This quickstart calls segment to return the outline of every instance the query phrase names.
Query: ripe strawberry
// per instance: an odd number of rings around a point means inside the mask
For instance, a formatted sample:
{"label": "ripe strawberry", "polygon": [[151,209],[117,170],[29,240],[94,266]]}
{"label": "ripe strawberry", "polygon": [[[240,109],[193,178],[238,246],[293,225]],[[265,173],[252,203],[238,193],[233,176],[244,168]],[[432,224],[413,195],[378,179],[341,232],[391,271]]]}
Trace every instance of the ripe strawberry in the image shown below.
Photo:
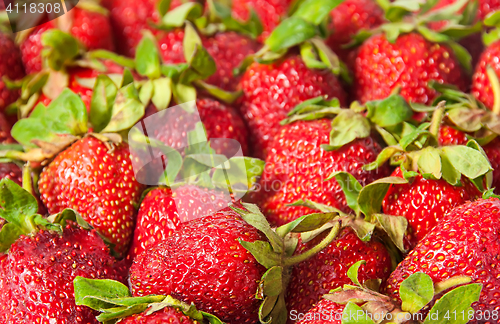
{"label": "ripe strawberry", "polygon": [[240,215],[228,208],[209,216],[190,221],[166,240],[151,248],[148,253],[143,253],[136,258],[130,270],[130,283],[133,296],[144,296],[152,294],[170,295],[187,303],[193,303],[200,309],[214,314],[224,321],[230,323],[256,323],[259,301],[254,297],[258,287],[258,283],[265,270],[246,249],[237,242],[238,238],[251,242],[263,239],[263,235],[253,227],[241,219]]}
{"label": "ripe strawberry", "polygon": [[238,19],[245,21],[249,19],[251,10],[254,10],[257,15],[260,19],[263,27],[263,32],[259,38],[260,41],[264,41],[287,15],[288,8],[292,1],[290,0],[234,0],[232,3],[232,14]]}
{"label": "ripe strawberry", "polygon": [[[234,108],[214,99],[208,97],[196,99],[196,105],[199,115],[207,133],[207,139],[226,138],[235,140],[241,144],[241,149],[245,155],[249,155],[248,136],[248,132],[245,123],[238,113]],[[155,127],[154,137],[159,140],[175,149],[180,149],[188,144],[187,135],[188,131],[193,130],[196,122],[196,120],[187,121],[182,118],[186,113],[179,109],[175,113],[169,112],[168,117],[179,122],[174,123],[175,127],[168,126],[159,128]],[[211,146],[218,154],[222,154],[228,150],[224,150],[223,143],[214,142]],[[150,116],[157,112],[155,106],[150,106],[146,112],[146,117]]]}
{"label": "ripe strawberry", "polygon": [[353,68],[355,64],[356,51],[342,48],[342,46],[348,44],[357,33],[361,30],[368,30],[376,27],[380,25],[384,22],[384,13],[374,0],[346,0],[330,13],[332,19],[329,28],[332,32],[326,42],[343,61],[347,63],[350,68]]}
{"label": "ripe strawberry", "polygon": [[[103,13],[96,11],[92,11],[76,7],[69,12],[71,24],[67,32],[73,36],[83,44],[89,50],[97,49],[114,50],[111,28],[108,17]],[[37,27],[21,42],[20,46],[23,62],[27,73],[33,73],[41,71],[43,67],[41,53],[43,48],[42,41],[42,37],[43,33],[51,29],[58,28],[58,20],[53,20]]]}
{"label": "ripe strawberry", "polygon": [[[206,82],[228,91],[235,91],[241,76],[235,76],[233,70],[239,66],[245,57],[255,53],[260,47],[258,43],[249,38],[234,32],[221,32],[209,37],[202,37],[202,44],[215,61],[217,68],[216,72],[207,79]],[[176,29],[172,31],[161,33],[157,36],[158,40],[158,44],[164,63],[169,64],[175,64],[184,63],[185,59],[183,49],[184,29]]]}
{"label": "ripe strawberry", "polygon": [[5,178],[11,180],[19,185],[22,185],[22,171],[20,167],[16,164],[11,162],[9,163],[0,163],[0,180]]}
{"label": "ripe strawberry", "polygon": [[[481,194],[475,186],[466,178],[462,179],[463,186],[454,186],[442,179],[438,180],[426,179],[419,174],[410,183],[406,184],[391,185],[382,204],[384,213],[390,215],[399,216],[403,216],[408,220],[409,226],[406,237],[408,246],[410,249],[416,246],[432,228],[436,226],[446,213],[455,207],[473,199],[479,198]],[[393,172],[392,176],[404,178],[400,167]]]}
{"label": "ripe strawberry", "polygon": [[[399,287],[402,281],[410,275],[417,272],[422,272],[429,275],[435,283],[458,275],[471,277],[472,282],[482,283],[483,287],[479,301],[471,306],[475,311],[483,314],[497,310],[500,305],[498,297],[498,291],[500,284],[496,268],[499,245],[499,238],[498,217],[500,210],[500,201],[495,198],[489,199],[480,199],[474,202],[467,203],[452,210],[416,247],[397,268],[391,275],[385,290],[390,297],[400,300]],[[474,317],[469,323],[479,323],[484,322]]]}
{"label": "ripe strawberry", "polygon": [[303,319],[296,323],[299,324],[342,324],[342,314],[346,305],[337,304],[327,299],[321,299],[318,303],[305,314],[303,315]]}
{"label": "ripe strawberry", "polygon": [[109,150],[104,143],[93,137],[89,136],[78,141],[57,156],[42,172],[38,183],[42,200],[50,213],[58,213],[68,207],[77,210],[82,216],[87,221],[115,245],[117,253],[125,253],[132,238],[136,210],[134,206],[137,204],[144,186],[138,183],[134,177],[127,144],[117,144],[113,150]]}
{"label": "ripe strawberry", "polygon": [[0,300],[0,307],[6,315],[7,323],[39,323],[55,321],[62,323],[97,323],[94,312],[87,308],[76,306],[74,301],[73,280],[76,276],[116,279],[118,278],[113,267],[115,260],[109,254],[109,250],[95,231],[88,231],[67,226],[61,234],[43,230],[32,237],[28,236],[23,236],[11,246],[10,250],[5,259],[4,272],[6,281],[2,290],[7,291],[8,299]]}
{"label": "ripe strawberry", "polygon": [[19,96],[19,90],[11,90],[7,88],[3,78],[5,77],[11,80],[18,80],[24,77],[24,71],[19,50],[15,45],[11,38],[6,34],[0,31],[0,112],[4,112],[7,106],[16,101]]}
{"label": "ripe strawberry", "polygon": [[356,99],[365,102],[371,100],[382,99],[390,95],[397,87],[401,87],[401,95],[411,102],[429,104],[437,97],[436,91],[428,87],[429,81],[434,80],[440,83],[453,84],[462,90],[466,89],[465,76],[455,55],[447,45],[432,43],[419,34],[415,33],[410,33],[399,36],[394,43],[389,42],[385,35],[381,34],[368,39],[359,49],[354,72],[355,76],[355,86]]}
{"label": "ripe strawberry", "polygon": [[[490,66],[498,77],[500,74],[500,63],[497,61],[500,54],[500,41],[497,41],[486,48],[486,49],[481,55],[472,79],[472,94],[479,100],[492,110],[494,109],[494,90],[491,82],[488,76],[487,71],[488,66]],[[499,111],[495,111],[496,113],[500,113]]]}
{"label": "ripe strawberry", "polygon": [[[316,303],[320,302],[322,296],[332,290],[352,282],[347,275],[347,270],[358,261],[364,260],[367,264],[361,265],[359,279],[361,284],[370,279],[380,279],[384,281],[388,278],[391,272],[391,258],[384,245],[375,239],[368,242],[362,242],[351,228],[345,228],[339,235],[334,242],[306,262],[299,264],[293,268],[287,299],[287,304],[290,309],[303,314],[310,310]],[[299,243],[296,253],[300,254],[303,251],[318,243],[324,237],[320,236],[307,243]]]}
{"label": "ripe strawberry", "polygon": [[160,324],[160,323],[181,324],[198,324],[199,322],[192,319],[184,314],[178,309],[170,307],[166,307],[159,311],[153,313],[149,315],[145,312],[140,314],[137,314],[130,316],[118,321],[117,324],[151,324],[155,323]]}
{"label": "ripe strawberry", "polygon": [[11,131],[12,126],[3,113],[0,113],[0,143],[5,144],[13,143],[15,142],[10,133]]}
{"label": "ripe strawberry", "polygon": [[266,162],[266,166],[260,182],[261,191],[258,203],[271,224],[280,226],[301,216],[308,210],[304,207],[287,206],[299,200],[310,200],[338,208],[345,211],[347,207],[345,197],[339,184],[334,179],[325,181],[328,176],[337,171],[346,171],[350,173],[364,185],[372,182],[387,175],[389,171],[386,166],[374,171],[364,171],[363,166],[374,161],[381,150],[380,145],[370,137],[355,140],[334,151],[325,151],[321,146],[329,143],[330,135],[332,129],[331,120],[323,119],[311,121],[300,121],[282,127],[270,148]]}
{"label": "ripe strawberry", "polygon": [[241,79],[240,87],[244,94],[241,100],[241,111],[249,126],[254,154],[262,159],[268,154],[271,143],[278,134],[279,124],[294,107],[303,101],[320,96],[325,96],[331,99],[338,98],[343,105],[346,101],[346,95],[337,77],[330,70],[316,70],[308,68],[299,56],[292,55],[271,64],[253,63],[247,70]]}

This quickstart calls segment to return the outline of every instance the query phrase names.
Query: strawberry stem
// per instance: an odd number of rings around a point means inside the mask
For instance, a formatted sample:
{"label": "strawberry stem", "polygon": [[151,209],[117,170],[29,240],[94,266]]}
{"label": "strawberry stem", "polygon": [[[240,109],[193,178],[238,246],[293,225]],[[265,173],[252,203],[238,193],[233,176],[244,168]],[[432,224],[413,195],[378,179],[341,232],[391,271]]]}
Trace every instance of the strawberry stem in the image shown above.
{"label": "strawberry stem", "polygon": [[436,109],[433,114],[430,127],[429,132],[437,138],[442,121],[445,114],[445,107],[446,101],[442,101],[437,105]]}
{"label": "strawberry stem", "polygon": [[489,65],[488,64],[486,71],[487,71],[487,75],[491,85],[493,94],[494,96],[494,103],[492,109],[492,110],[496,115],[500,114],[500,82],[496,73],[494,69]]}
{"label": "strawberry stem", "polygon": [[29,193],[33,195],[33,188],[32,184],[31,171],[30,162],[28,162],[23,166],[22,173],[22,188],[29,192]]}
{"label": "strawberry stem", "polygon": [[308,259],[314,255],[318,253],[329,245],[337,236],[340,230],[341,226],[341,221],[335,221],[335,224],[328,235],[317,245],[312,248],[306,252],[299,255],[287,258],[283,261],[283,266],[287,267],[288,266],[292,266],[302,262]]}

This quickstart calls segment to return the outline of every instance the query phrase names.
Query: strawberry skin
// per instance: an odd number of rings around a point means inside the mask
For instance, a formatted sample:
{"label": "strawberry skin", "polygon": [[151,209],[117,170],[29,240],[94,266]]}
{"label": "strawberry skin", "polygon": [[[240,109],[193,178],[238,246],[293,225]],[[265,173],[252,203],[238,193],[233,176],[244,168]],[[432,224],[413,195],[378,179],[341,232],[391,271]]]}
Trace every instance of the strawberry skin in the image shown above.
{"label": "strawberry skin", "polygon": [[[459,206],[449,213],[416,247],[397,268],[391,275],[385,288],[386,293],[395,299],[399,299],[399,286],[403,280],[413,273],[420,272],[428,274],[436,283],[459,275],[471,277],[472,282],[481,283],[483,286],[479,302],[472,305],[477,314],[499,310],[500,300],[497,295],[500,288],[500,281],[497,267],[498,263],[498,252],[500,248],[499,228],[500,202],[496,197],[486,200],[482,199]],[[485,323],[473,318],[469,323]]]}
{"label": "strawberry skin", "polygon": [[331,120],[323,119],[312,121],[300,121],[282,127],[271,147],[270,152],[266,160],[266,167],[260,181],[259,205],[271,224],[278,226],[283,225],[300,217],[311,211],[306,207],[294,207],[286,206],[300,200],[309,200],[328,205],[347,211],[347,204],[340,185],[333,179],[325,181],[334,171],[345,171],[351,173],[361,184],[365,185],[385,176],[390,172],[386,166],[374,171],[364,171],[363,166],[374,161],[381,150],[381,146],[371,138],[359,139],[352,142],[335,151],[328,152],[322,149],[321,145],[328,144],[331,130]]}
{"label": "strawberry skin", "polygon": [[369,30],[378,26],[384,22],[384,13],[374,0],[347,0],[342,3],[330,13],[331,19],[329,27],[332,33],[326,42],[334,51],[350,68],[354,67],[356,52],[355,50],[342,48],[342,46],[348,44],[357,33],[362,29]]}
{"label": "strawberry skin", "polygon": [[498,59],[500,56],[500,41],[497,41],[489,46],[481,55],[472,78],[472,93],[475,97],[486,105],[490,109],[492,109],[494,104],[494,96],[492,87],[487,74],[487,67],[491,66],[496,73],[497,76],[500,76],[500,63]]}
{"label": "strawberry skin", "polygon": [[[409,245],[404,248],[413,248],[428,232],[433,229],[449,210],[470,200],[482,197],[479,191],[467,178],[462,178],[463,186],[455,186],[451,185],[442,179],[438,180],[426,179],[418,174],[409,184],[391,185],[382,204],[383,212],[388,215],[403,216],[408,220],[409,226],[406,238]],[[391,176],[403,178],[401,169],[397,168]]]}
{"label": "strawberry skin", "polygon": [[[254,53],[259,49],[260,45],[251,39],[234,32],[221,32],[209,37],[202,37],[202,42],[204,47],[215,61],[217,69],[215,73],[208,78],[206,82],[227,91],[236,91],[237,85],[242,76],[235,76],[233,70],[238,67],[245,57]],[[164,64],[177,64],[185,62],[183,49],[184,29],[175,29],[168,32],[163,32],[158,34],[158,44]]]}
{"label": "strawberry skin", "polygon": [[[391,273],[391,258],[383,244],[375,240],[366,243],[361,241],[352,229],[348,228],[342,231],[334,242],[306,262],[298,264],[292,271],[292,276],[288,290],[287,303],[288,308],[299,313],[305,313],[321,300],[322,296],[332,290],[352,282],[347,275],[347,270],[355,263],[362,260],[367,262],[360,267],[359,278],[361,283],[370,279],[381,279],[385,281]],[[296,253],[299,254],[304,251],[319,243],[323,236],[320,236],[305,244],[300,242]]]}
{"label": "strawberry skin", "polygon": [[322,299],[311,309],[304,315],[304,319],[296,323],[299,324],[342,324],[342,316],[345,306],[343,305],[337,304],[327,299]]}
{"label": "strawberry skin", "polygon": [[306,67],[300,56],[291,56],[271,64],[253,63],[247,70],[240,81],[240,88],[244,91],[241,100],[241,113],[246,120],[252,135],[254,154],[260,158],[265,158],[272,140],[277,136],[280,125],[279,124],[294,107],[303,101],[320,96],[325,96],[331,99],[338,98],[342,105],[346,105],[346,95],[339,81],[332,72],[325,70],[313,70]]}
{"label": "strawberry skin", "polygon": [[6,178],[11,180],[21,186],[22,184],[22,171],[20,167],[17,164],[13,163],[0,163],[0,179],[2,179]]}
{"label": "strawberry skin", "polygon": [[160,324],[164,323],[175,324],[198,324],[198,322],[185,315],[178,309],[170,307],[166,307],[161,310],[155,312],[149,315],[145,314],[147,313],[136,314],[123,319],[117,322],[117,324]]}
{"label": "strawberry skin", "polygon": [[7,35],[1,32],[0,33],[0,112],[4,112],[7,106],[18,99],[20,92],[19,90],[11,90],[7,88],[2,78],[6,77],[12,80],[18,80],[24,78],[24,69],[23,67],[19,49],[15,45],[12,39]]}
{"label": "strawberry skin", "polygon": [[396,87],[401,86],[401,95],[410,102],[429,104],[436,98],[437,94],[435,90],[428,88],[429,80],[435,80],[441,83],[453,84],[463,91],[467,90],[465,76],[453,52],[445,45],[432,43],[423,38],[420,34],[410,33],[398,37],[395,43],[391,44],[383,34],[374,36],[365,42],[359,49],[355,65],[355,89],[356,99],[362,102],[387,98]]}
{"label": "strawberry skin", "polygon": [[128,144],[117,145],[112,152],[109,152],[104,143],[93,137],[85,137],[58,155],[42,172],[38,183],[42,200],[51,214],[60,212],[66,208],[76,209],[82,216],[87,221],[115,245],[117,253],[125,253],[132,237],[136,211],[134,206],[138,203],[144,186],[137,182],[133,173]]}
{"label": "strawberry skin", "polygon": [[88,308],[75,305],[73,285],[73,279],[77,276],[81,276],[94,279],[118,279],[114,267],[115,261],[113,257],[109,255],[109,250],[95,231],[87,231],[80,228],[74,228],[67,226],[62,234],[54,233],[44,230],[32,237],[24,236],[14,243],[6,257],[0,256],[0,274],[3,257],[5,263],[3,269],[7,281],[3,283],[7,291],[5,294],[0,293],[0,299],[7,295],[9,299],[0,300],[0,320],[3,312],[8,320],[2,323],[17,323],[21,324],[44,323],[98,323],[95,318],[96,313]]}
{"label": "strawberry skin", "polygon": [[211,313],[230,324],[258,322],[257,313],[259,302],[255,297],[259,281],[266,270],[255,259],[236,239],[240,238],[248,242],[264,239],[263,234],[247,223],[233,210],[227,208],[210,216],[190,221],[166,240],[161,242],[136,258],[130,270],[130,283],[133,296],[145,296],[151,294],[169,295],[187,303],[193,302],[198,309]]}
{"label": "strawberry skin", "polygon": [[245,21],[249,19],[251,10],[254,10],[257,15],[260,19],[263,27],[263,32],[259,37],[259,41],[264,41],[287,15],[288,8],[292,1],[293,0],[232,0],[232,13],[235,18]]}

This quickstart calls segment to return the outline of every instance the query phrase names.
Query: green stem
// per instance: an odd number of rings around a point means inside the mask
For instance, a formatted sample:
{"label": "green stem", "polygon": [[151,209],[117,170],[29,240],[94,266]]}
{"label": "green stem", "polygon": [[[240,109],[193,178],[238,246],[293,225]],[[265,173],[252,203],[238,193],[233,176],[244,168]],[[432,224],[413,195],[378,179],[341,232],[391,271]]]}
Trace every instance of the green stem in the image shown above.
{"label": "green stem", "polygon": [[487,75],[491,85],[494,97],[494,103],[492,109],[492,110],[496,115],[500,114],[500,82],[496,73],[494,69],[489,65],[487,67]]}
{"label": "green stem", "polygon": [[437,105],[436,109],[433,114],[431,124],[429,130],[430,133],[437,138],[441,124],[445,114],[445,107],[446,101],[442,101]]}
{"label": "green stem", "polygon": [[308,259],[318,253],[329,245],[337,236],[340,230],[341,226],[341,221],[335,221],[335,224],[328,235],[317,245],[312,248],[306,252],[295,256],[284,259],[283,264],[284,267],[292,266],[296,264],[300,263]]}
{"label": "green stem", "polygon": [[22,173],[22,187],[31,194],[33,195],[33,187],[32,182],[31,171],[30,162],[28,162],[23,166]]}

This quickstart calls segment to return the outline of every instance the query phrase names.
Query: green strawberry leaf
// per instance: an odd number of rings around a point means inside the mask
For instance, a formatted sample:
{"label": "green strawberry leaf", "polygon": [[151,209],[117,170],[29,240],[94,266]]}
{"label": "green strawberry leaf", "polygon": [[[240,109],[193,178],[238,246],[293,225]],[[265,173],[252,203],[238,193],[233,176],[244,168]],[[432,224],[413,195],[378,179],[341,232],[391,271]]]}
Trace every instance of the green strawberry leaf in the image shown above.
{"label": "green strawberry leaf", "polygon": [[161,18],[162,17],[170,10],[172,0],[161,0],[157,2],[157,6],[156,8]]}
{"label": "green strawberry leaf", "polygon": [[500,40],[500,29],[498,28],[496,28],[489,31],[487,31],[482,34],[482,38],[483,42],[487,47],[499,40]]}
{"label": "green strawberry leaf", "polygon": [[300,51],[301,57],[304,62],[308,68],[313,69],[327,69],[328,65],[322,61],[317,57],[317,54],[315,48],[311,43],[307,41],[301,44],[300,45]]}
{"label": "green strawberry leaf", "polygon": [[175,79],[177,80],[180,75],[189,68],[189,64],[187,63],[182,63],[178,64],[163,64],[161,67],[161,71],[164,76],[168,78]]}
{"label": "green strawberry leaf", "polygon": [[385,34],[387,40],[391,43],[395,43],[399,36],[399,35],[403,34],[408,33],[414,30],[415,26],[413,23],[405,22],[394,22],[392,23],[385,24],[381,26],[380,27],[380,28]]}
{"label": "green strawberry leaf", "polygon": [[322,23],[328,16],[331,11],[338,6],[344,2],[344,0],[304,0],[299,6],[294,13],[292,17],[300,18],[313,24],[318,25]]}
{"label": "green strawberry leaf", "polygon": [[254,39],[261,35],[263,31],[263,26],[261,22],[259,17],[253,8],[250,9],[250,15],[248,20],[244,22],[241,22],[233,18],[232,15],[231,8],[222,3],[218,1],[208,0],[209,8],[213,12],[215,16],[221,20],[226,30],[236,31],[241,34],[246,35]]}
{"label": "green strawberry leaf", "polygon": [[486,113],[484,110],[478,109],[473,109],[462,107],[456,107],[458,108],[451,109],[447,111],[447,116],[453,124],[457,126],[462,131],[470,133],[478,131],[482,128],[482,120]]}
{"label": "green strawberry leaf", "polygon": [[396,94],[382,100],[367,102],[365,105],[368,112],[366,117],[375,124],[382,127],[394,126],[406,121],[410,121],[413,116],[413,111],[404,98],[398,94]]}
{"label": "green strawberry leaf", "polygon": [[111,118],[105,128],[100,133],[111,133],[118,132],[129,129],[137,123],[144,115],[145,111],[145,107],[140,101],[138,92],[133,83],[128,85],[118,90],[115,101],[112,108],[111,114]]}
{"label": "green strawberry leaf", "polygon": [[307,200],[308,201],[301,200],[297,200],[297,201],[293,203],[288,205],[289,206],[295,206],[306,207],[315,210],[317,210],[323,213],[330,213],[335,212],[341,215],[342,213],[341,211],[336,208],[326,205]]}
{"label": "green strawberry leaf", "polygon": [[193,52],[188,60],[189,64],[189,68],[184,71],[179,78],[180,82],[187,84],[197,80],[203,80],[207,78],[213,74],[216,70],[216,64],[214,60],[210,55],[205,48],[198,44],[194,46]]}
{"label": "green strawberry leaf", "polygon": [[271,246],[268,242],[260,241],[248,242],[241,240],[243,239],[238,239],[239,243],[248,251],[250,252],[261,265],[268,269],[280,265],[281,261],[280,257],[276,254]]}
{"label": "green strawberry leaf", "polygon": [[343,311],[342,316],[342,324],[375,324],[375,323],[363,310],[363,309],[352,302],[348,302]]}
{"label": "green strawberry leaf", "polygon": [[12,244],[15,243],[20,236],[26,234],[19,226],[13,223],[7,223],[3,225],[3,226],[0,230],[0,253],[4,253],[9,250]]}
{"label": "green strawberry leaf", "polygon": [[148,80],[140,87],[139,94],[139,98],[143,105],[147,106],[150,102],[154,92],[154,89],[153,80]]}
{"label": "green strawberry leaf", "polygon": [[159,78],[161,74],[160,61],[160,57],[159,52],[156,41],[154,37],[151,32],[144,32],[144,35],[137,47],[136,54],[135,62],[136,70],[140,75],[153,79]]}
{"label": "green strawberry leaf", "polygon": [[445,42],[450,41],[450,37],[444,34],[436,32],[426,27],[422,26],[417,26],[417,31],[426,39],[431,42],[436,43],[441,43]]}
{"label": "green strawberry leaf", "polygon": [[358,203],[359,194],[363,187],[353,175],[347,172],[340,171],[334,173],[328,177],[325,181],[335,178],[338,183],[341,187],[344,194],[346,198],[347,205],[358,215],[360,210]]}
{"label": "green strawberry leaf", "polygon": [[266,296],[277,296],[281,294],[283,290],[283,267],[279,266],[275,266],[266,271],[262,277],[263,287],[263,294]]}
{"label": "green strawberry leaf", "polygon": [[56,140],[59,134],[78,135],[84,134],[88,131],[87,124],[88,117],[85,105],[79,96],[74,93],[69,89],[65,89],[59,97],[52,101],[48,107],[41,105],[37,106],[29,118],[22,119],[15,124],[11,132],[14,139],[26,147],[36,147],[33,141],[36,140],[51,142]]}
{"label": "green strawberry leaf", "polygon": [[114,82],[106,75],[98,75],[93,91],[91,102],[91,106],[90,120],[95,132],[99,132],[110,122],[112,109],[114,104],[118,89]]}
{"label": "green strawberry leaf", "polygon": [[243,91],[238,91],[232,92],[226,91],[220,88],[200,80],[196,80],[198,81],[195,81],[195,85],[199,88],[205,91],[212,96],[227,104],[231,104],[235,103],[237,99],[241,97],[243,95]]}
{"label": "green strawberry leaf", "polygon": [[410,0],[398,0],[388,4],[385,10],[385,16],[387,20],[392,21],[401,21],[402,17],[414,12],[418,11],[420,8],[420,4],[418,1]]}
{"label": "green strawberry leaf", "polygon": [[292,47],[312,38],[318,34],[315,25],[299,17],[291,17],[284,20],[281,24],[277,26],[265,42],[265,45],[268,46],[269,50],[273,52],[278,52]]}
{"label": "green strawberry leaf", "polygon": [[133,59],[123,56],[121,56],[113,52],[108,51],[104,50],[95,50],[87,53],[86,56],[90,59],[95,59],[110,60],[119,65],[130,69],[134,69],[136,66],[135,62]]}
{"label": "green strawberry leaf", "polygon": [[92,230],[93,226],[83,219],[81,215],[76,211],[72,209],[66,208],[68,209],[65,209],[61,212],[50,216],[48,219],[51,223],[56,224],[60,224],[63,229],[68,223],[68,221],[76,222],[78,225],[84,229],[88,230]]}
{"label": "green strawberry leaf", "polygon": [[[151,99],[152,102],[155,106],[158,111],[164,110],[169,107],[171,101],[172,95],[172,80],[169,78],[161,78],[152,80],[152,84],[153,92]],[[142,101],[144,105],[144,101],[140,100]]]}
{"label": "green strawberry leaf", "polygon": [[173,95],[176,103],[179,104],[187,103],[191,102],[195,102],[197,98],[197,93],[196,88],[192,86],[179,83],[180,84],[174,84],[173,87]]}
{"label": "green strawberry leaf", "polygon": [[290,233],[303,233],[312,231],[320,228],[327,223],[331,221],[339,215],[333,211],[328,213],[316,213],[302,216],[296,220],[282,226],[276,229],[276,233],[283,238]]}
{"label": "green strawberry leaf", "polygon": [[440,282],[435,283],[434,286],[435,294],[439,294],[452,288],[455,287],[470,283],[472,280],[470,277],[466,276],[462,276],[458,275],[460,276],[455,276]]}
{"label": "green strawberry leaf", "polygon": [[236,156],[238,157],[233,157],[228,160],[226,159],[227,163],[215,170],[212,176],[213,183],[217,186],[219,185],[225,188],[229,185],[235,191],[241,190],[247,192],[257,181],[257,177],[261,176],[264,170],[265,164],[263,160],[248,157],[244,157]]}
{"label": "green strawberry leaf", "polygon": [[382,214],[375,214],[377,221],[380,226],[400,251],[406,252],[404,245],[404,237],[408,227],[408,221],[405,217]]}
{"label": "green strawberry leaf", "polygon": [[391,146],[384,148],[382,151],[377,157],[375,161],[371,163],[364,166],[363,169],[367,171],[371,171],[375,170],[380,167],[397,154],[403,152],[403,150],[398,146]]}
{"label": "green strawberry leaf", "polygon": [[187,2],[168,12],[162,17],[162,27],[170,28],[181,27],[188,21],[193,21],[199,18],[203,15],[203,7],[201,4],[194,2]]}
{"label": "green strawberry leaf", "polygon": [[396,177],[386,177],[373,182],[367,185],[360,191],[358,199],[358,204],[361,211],[365,216],[370,217],[373,215],[377,214],[381,211],[382,202],[386,195],[388,190],[391,185],[403,184],[407,184],[409,182],[402,178]]}
{"label": "green strawberry leaf", "polygon": [[469,147],[465,146],[446,146],[441,148],[442,154],[446,156],[453,167],[459,172],[470,179],[475,179],[486,174],[487,173],[493,170],[491,166],[488,159],[479,151]]}
{"label": "green strawberry leaf", "polygon": [[[473,318],[475,313],[471,305],[479,300],[480,295],[482,288],[482,284],[471,284],[459,287],[447,293],[436,302],[425,319],[423,324],[463,324],[467,323]],[[451,314],[457,314],[456,317]]]}
{"label": "green strawberry leaf", "polygon": [[117,305],[113,300],[118,298],[118,300],[129,297],[132,297],[128,287],[117,281],[105,279],[89,279],[78,276],[73,280],[76,305],[83,305],[98,311],[102,311]]}
{"label": "green strawberry leaf", "polygon": [[442,165],[441,161],[440,152],[437,148],[431,147],[427,147],[420,151],[417,162],[419,170],[423,177],[427,179],[432,179],[434,180],[441,179],[442,173]]}
{"label": "green strawberry leaf", "polygon": [[183,44],[184,55],[186,62],[190,63],[194,56],[195,52],[198,47],[203,47],[201,39],[193,25],[189,23],[186,23]]}
{"label": "green strawberry leaf", "polygon": [[348,269],[347,274],[347,275],[355,285],[361,287],[361,285],[358,278],[359,270],[360,266],[367,263],[363,260],[357,262]]}
{"label": "green strawberry leaf", "polygon": [[343,110],[332,120],[332,129],[330,135],[330,143],[327,145],[322,145],[322,148],[328,151],[335,150],[359,138],[365,138],[370,136],[371,126],[368,120],[363,116],[351,110]]}
{"label": "green strawberry leaf", "polygon": [[432,279],[426,274],[418,272],[411,275],[401,283],[400,290],[400,294],[402,301],[402,310],[412,313],[416,313],[419,311],[430,302],[431,302],[434,296],[434,287]]}
{"label": "green strawberry leaf", "polygon": [[454,167],[453,166],[449,159],[447,155],[440,151],[441,163],[441,170],[443,179],[445,180],[450,184],[454,186],[459,186],[461,183],[461,173]]}
{"label": "green strawberry leaf", "polygon": [[43,33],[41,37],[41,41],[43,48],[41,52],[43,61],[53,70],[58,71],[75,59],[80,54],[80,44],[74,37],[57,29],[52,29]]}

